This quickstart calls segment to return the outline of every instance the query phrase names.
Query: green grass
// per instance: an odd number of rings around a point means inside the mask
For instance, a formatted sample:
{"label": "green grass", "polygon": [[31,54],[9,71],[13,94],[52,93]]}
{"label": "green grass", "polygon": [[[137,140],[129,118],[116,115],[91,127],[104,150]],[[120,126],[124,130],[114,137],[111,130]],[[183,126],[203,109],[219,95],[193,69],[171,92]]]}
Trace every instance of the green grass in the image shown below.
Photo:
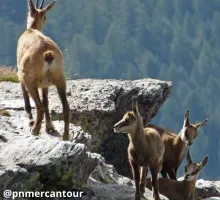
{"label": "green grass", "polygon": [[17,72],[14,68],[6,66],[0,66],[0,82],[6,81],[7,82],[11,82],[18,83],[19,81],[17,74]]}

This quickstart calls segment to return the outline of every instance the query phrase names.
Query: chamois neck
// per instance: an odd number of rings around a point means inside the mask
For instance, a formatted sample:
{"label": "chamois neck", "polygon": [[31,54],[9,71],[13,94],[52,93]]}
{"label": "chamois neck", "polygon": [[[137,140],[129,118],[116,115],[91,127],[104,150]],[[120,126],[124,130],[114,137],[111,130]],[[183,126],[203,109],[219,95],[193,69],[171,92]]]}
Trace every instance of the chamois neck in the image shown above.
{"label": "chamois neck", "polygon": [[187,143],[185,136],[185,132],[184,128],[182,128],[176,138],[175,138],[178,142],[186,145],[186,141]]}
{"label": "chamois neck", "polygon": [[29,29],[38,30],[42,32],[43,26],[42,24],[37,21],[38,20],[34,18],[29,14],[28,13],[27,22],[27,29]]}
{"label": "chamois neck", "polygon": [[142,141],[144,133],[144,129],[143,124],[142,122],[138,122],[135,127],[134,131],[129,134],[129,136],[130,142],[135,143],[139,142],[138,143]]}
{"label": "chamois neck", "polygon": [[184,188],[185,188],[184,192],[186,195],[186,199],[189,200],[194,200],[195,189],[195,185],[198,177],[197,176],[193,176],[195,177],[191,177],[193,178],[189,180],[184,179],[183,182]]}

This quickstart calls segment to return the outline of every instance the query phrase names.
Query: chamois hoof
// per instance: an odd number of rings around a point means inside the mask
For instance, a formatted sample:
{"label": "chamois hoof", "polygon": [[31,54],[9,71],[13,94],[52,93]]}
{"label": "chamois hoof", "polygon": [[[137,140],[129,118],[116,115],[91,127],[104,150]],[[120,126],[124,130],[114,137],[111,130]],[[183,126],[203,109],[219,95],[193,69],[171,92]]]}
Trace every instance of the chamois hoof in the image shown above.
{"label": "chamois hoof", "polygon": [[55,131],[55,127],[52,122],[47,124],[46,125],[46,132],[49,133]]}
{"label": "chamois hoof", "polygon": [[145,186],[144,185],[140,185],[140,190],[142,196],[145,192]]}
{"label": "chamois hoof", "polygon": [[67,136],[63,136],[59,139],[62,141],[68,141],[69,139],[69,137]]}
{"label": "chamois hoof", "polygon": [[155,194],[154,200],[160,200],[159,194],[157,194],[156,196]]}
{"label": "chamois hoof", "polygon": [[39,131],[33,131],[33,128],[31,131],[31,134],[35,136],[39,136],[40,135]]}
{"label": "chamois hoof", "polygon": [[32,127],[31,130],[31,134],[35,136],[39,136],[40,135],[40,131],[35,129],[37,128],[35,127],[36,128]]}
{"label": "chamois hoof", "polygon": [[30,120],[29,121],[29,127],[32,127],[34,124],[34,120],[32,119]]}
{"label": "chamois hoof", "polygon": [[135,194],[135,200],[141,200],[141,198],[140,194]]}

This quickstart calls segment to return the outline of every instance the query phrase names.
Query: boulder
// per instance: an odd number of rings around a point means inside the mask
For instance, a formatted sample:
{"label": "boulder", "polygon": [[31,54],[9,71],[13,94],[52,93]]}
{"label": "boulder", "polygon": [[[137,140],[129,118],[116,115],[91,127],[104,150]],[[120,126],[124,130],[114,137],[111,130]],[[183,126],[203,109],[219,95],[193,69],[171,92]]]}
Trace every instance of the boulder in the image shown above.
{"label": "boulder", "polygon": [[[150,79],[144,79],[131,81],[129,80],[106,80],[85,79],[81,80],[73,80],[67,82],[67,93],[72,115],[72,122],[77,125],[81,126],[84,132],[87,132],[92,135],[90,150],[93,152],[100,153],[106,160],[107,164],[113,164],[119,174],[129,177],[131,177],[130,168],[127,155],[128,138],[126,134],[122,134],[114,133],[113,129],[113,125],[122,118],[126,111],[131,110],[131,99],[133,95],[138,95],[139,107],[145,124],[147,124],[157,113],[160,107],[170,94],[172,87],[171,82],[162,81]],[[0,83],[0,110],[2,108],[10,110],[23,110],[23,103],[21,89],[19,84],[8,83]],[[49,93],[50,110],[53,120],[62,120],[62,107],[55,88],[51,86]],[[33,101],[32,104],[34,106]]]}
{"label": "boulder", "polygon": [[208,181],[201,179],[199,179],[196,184],[196,192],[197,196],[198,196],[204,199],[206,198],[209,199],[220,199],[220,181]]}
{"label": "boulder", "polygon": [[0,117],[1,128],[0,133],[0,194],[2,195],[4,190],[21,191],[28,191],[41,190],[46,191],[51,190],[55,191],[70,190],[81,187],[86,185],[89,177],[91,173],[97,165],[99,161],[98,159],[99,155],[94,153],[88,152],[89,146],[91,143],[91,136],[88,134],[83,132],[81,128],[73,125],[71,127],[72,136],[71,141],[60,141],[59,136],[60,138],[59,132],[61,132],[63,128],[63,122],[55,121],[54,124],[58,131],[50,135],[45,133],[42,128],[41,135],[37,137],[30,135],[28,126],[26,124],[27,119],[24,111],[17,111],[9,110],[9,115]]}

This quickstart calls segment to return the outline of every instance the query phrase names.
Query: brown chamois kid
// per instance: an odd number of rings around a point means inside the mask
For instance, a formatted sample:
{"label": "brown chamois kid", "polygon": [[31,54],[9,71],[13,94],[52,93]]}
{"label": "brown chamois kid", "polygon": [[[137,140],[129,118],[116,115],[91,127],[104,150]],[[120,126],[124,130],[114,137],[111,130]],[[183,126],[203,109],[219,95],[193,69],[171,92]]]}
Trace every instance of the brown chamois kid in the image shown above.
{"label": "brown chamois kid", "polygon": [[185,111],[185,116],[182,130],[180,131],[178,135],[175,134],[166,130],[165,129],[152,124],[147,125],[147,127],[155,129],[161,136],[163,141],[165,145],[165,151],[164,155],[162,168],[161,173],[162,177],[167,178],[167,173],[171,179],[176,180],[177,170],[185,156],[186,150],[187,150],[187,146],[191,146],[193,144],[193,140],[197,137],[198,133],[198,129],[202,127],[208,120],[208,119],[196,124],[190,124],[189,119],[189,110]]}
{"label": "brown chamois kid", "polygon": [[[133,176],[135,183],[136,191],[135,196],[135,200],[141,200],[141,193],[144,194],[145,190],[147,171],[148,167],[150,167],[151,174],[152,178],[153,194],[155,200],[159,200],[160,199],[159,195],[159,191],[157,179],[162,166],[162,161],[165,149],[164,150],[164,145],[159,134],[155,130],[151,128],[144,128],[143,123],[142,117],[140,116],[137,101],[137,97],[132,97],[132,112],[127,112],[124,116],[119,122],[114,125],[114,130],[117,132],[128,133],[130,142],[128,149],[128,155],[133,174]],[[140,173],[140,167],[141,169],[141,176]]]}
{"label": "brown chamois kid", "polygon": [[[18,41],[17,52],[17,57],[18,75],[22,88],[23,95],[25,106],[25,110],[29,118],[29,124],[31,128],[31,133],[34,135],[39,135],[39,133],[44,115],[45,113],[46,123],[46,132],[54,131],[55,129],[50,117],[48,105],[48,87],[52,85],[56,86],[63,108],[65,126],[64,127],[64,132],[62,140],[68,140],[69,136],[69,126],[71,114],[66,94],[66,82],[63,70],[63,59],[62,54],[59,48],[55,42],[46,36],[42,32],[43,26],[45,22],[47,13],[54,5],[56,1],[52,2],[44,8],[43,7],[44,0],[42,0],[40,7],[38,9],[38,0],[37,1],[36,8],[32,1],[33,0],[28,0],[28,5],[29,11],[27,17],[27,29],[21,36]],[[33,120],[29,98],[29,94],[35,102],[36,110],[36,120]],[[42,88],[42,100],[41,100],[38,92],[38,88]]]}
{"label": "brown chamois kid", "polygon": [[[198,178],[199,174],[207,163],[208,161],[208,156],[205,156],[203,160],[199,163],[192,162],[189,151],[188,149],[187,156],[187,164],[185,167],[185,173],[184,180],[180,181],[164,178],[159,178],[158,180],[160,191],[160,193],[169,198],[169,200],[195,200],[195,185]],[[147,189],[148,187],[151,191],[151,182],[149,178],[147,180]]]}

